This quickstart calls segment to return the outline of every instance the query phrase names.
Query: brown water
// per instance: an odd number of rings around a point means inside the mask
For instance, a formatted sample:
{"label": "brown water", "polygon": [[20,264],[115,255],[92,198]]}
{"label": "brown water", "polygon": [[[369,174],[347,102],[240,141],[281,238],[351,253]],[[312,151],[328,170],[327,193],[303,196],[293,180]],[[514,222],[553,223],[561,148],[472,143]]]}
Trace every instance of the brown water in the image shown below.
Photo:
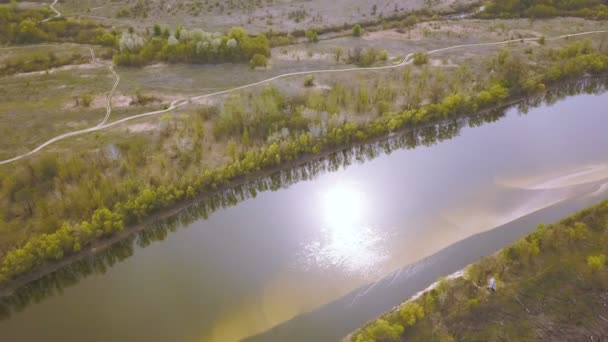
{"label": "brown water", "polygon": [[[0,323],[0,341],[235,341],[248,338],[261,341],[333,341],[427,285],[440,275],[448,274],[520,237],[540,222],[552,221],[608,196],[608,116],[606,110],[608,94],[593,95],[579,94],[533,108],[524,116],[517,107],[493,116],[498,121],[471,128],[481,120],[458,120],[367,147],[364,154],[360,148],[299,169],[294,174],[277,176],[265,183],[279,188],[274,192],[262,192],[231,207],[216,210],[206,219],[194,219],[209,211],[209,204],[181,214],[176,220],[153,227],[103,255],[86,260],[20,290],[14,297],[5,299],[5,309],[15,312]],[[453,139],[412,149],[400,148],[435,141],[438,136]],[[581,91],[580,87],[570,87],[564,91]]]}

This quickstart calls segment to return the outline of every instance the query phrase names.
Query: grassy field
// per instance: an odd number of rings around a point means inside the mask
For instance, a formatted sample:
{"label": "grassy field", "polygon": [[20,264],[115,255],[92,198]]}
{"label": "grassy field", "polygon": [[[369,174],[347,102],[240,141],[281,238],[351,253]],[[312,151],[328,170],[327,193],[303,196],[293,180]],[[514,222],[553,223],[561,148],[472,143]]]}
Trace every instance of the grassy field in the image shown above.
{"label": "grassy field", "polygon": [[[448,280],[442,279],[430,290],[416,298],[406,302],[350,336],[348,340],[357,341],[574,341],[601,341],[608,332],[608,272],[605,266],[605,256],[608,252],[608,200],[551,225],[539,225],[536,231],[496,254],[485,258],[467,268],[464,277]],[[496,277],[498,286],[495,293],[488,291],[485,287],[490,277]]]}
{"label": "grassy field", "polygon": [[[103,99],[115,80],[106,68],[86,65],[79,69],[59,71],[51,73],[43,72],[33,74],[3,78],[0,83],[0,136],[0,158],[9,158],[19,153],[28,151],[45,141],[59,134],[82,128],[93,126],[101,121],[105,115],[105,104]],[[94,98],[90,106],[77,105],[77,101],[84,96],[90,96]]]}
{"label": "grassy field", "polygon": [[234,26],[241,26],[254,33],[270,31],[290,32],[294,30],[303,30],[313,27],[317,28],[339,26],[344,24],[351,25],[364,21],[379,21],[384,17],[402,14],[409,11],[430,8],[437,10],[451,10],[477,2],[470,0],[442,0],[432,1],[430,7],[424,0],[376,0],[371,2],[363,0],[341,0],[328,2],[321,0],[304,1],[298,0],[269,0],[261,1],[233,0],[226,2],[206,0],[181,1],[169,0],[150,0],[144,1],[126,0],[109,2],[97,0],[78,1],[74,0],[62,0],[57,7],[68,15],[87,15],[114,25],[130,25],[141,28],[150,27],[157,23],[172,27],[180,25],[212,31],[224,31]]}

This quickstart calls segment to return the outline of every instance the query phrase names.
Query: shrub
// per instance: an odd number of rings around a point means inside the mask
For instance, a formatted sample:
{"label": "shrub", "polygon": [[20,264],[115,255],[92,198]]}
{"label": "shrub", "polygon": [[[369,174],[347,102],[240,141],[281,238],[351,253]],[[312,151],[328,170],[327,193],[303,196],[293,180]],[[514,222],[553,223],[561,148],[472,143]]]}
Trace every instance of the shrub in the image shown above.
{"label": "shrub", "polygon": [[308,42],[315,43],[319,41],[318,37],[318,33],[317,32],[313,30],[308,30],[310,31],[306,31],[306,36],[308,40]]}
{"label": "shrub", "polygon": [[89,94],[83,94],[80,99],[80,103],[85,107],[90,107],[91,104],[93,99],[91,95]]}
{"label": "shrub", "polygon": [[304,81],[304,86],[306,87],[310,87],[314,86],[314,80],[315,80],[314,76],[310,75],[306,77]]}
{"label": "shrub", "polygon": [[403,24],[407,27],[410,27],[418,23],[418,18],[414,15],[410,15],[404,20]]}
{"label": "shrub", "polygon": [[357,342],[378,341],[378,340],[383,341],[387,340],[391,341],[398,340],[404,331],[404,327],[398,324],[391,324],[387,321],[383,319],[378,319],[372,323],[365,329],[363,333],[359,335],[356,339]]}
{"label": "shrub", "polygon": [[418,66],[423,65],[428,63],[428,54],[425,52],[415,52],[413,56],[413,63]]}
{"label": "shrub", "polygon": [[541,36],[538,41],[539,44],[541,45],[545,45],[546,41],[546,38],[543,36]]}
{"label": "shrub", "polygon": [[383,61],[387,61],[388,59],[388,51],[384,50],[381,50],[378,54],[378,56],[379,60]]}
{"label": "shrub", "polygon": [[360,37],[362,34],[362,29],[360,25],[361,24],[357,24],[353,27],[353,31],[352,32],[354,37]]}
{"label": "shrub", "polygon": [[401,307],[400,311],[400,315],[403,320],[407,326],[413,326],[417,320],[424,318],[424,311],[423,307],[416,303],[412,302],[408,302]]}
{"label": "shrub", "polygon": [[267,58],[263,55],[259,54],[255,54],[250,61],[250,65],[252,69],[253,69],[257,67],[266,67],[268,63]]}
{"label": "shrub", "polygon": [[585,240],[588,234],[588,228],[586,224],[581,222],[576,222],[573,227],[568,228],[567,233],[568,231],[568,235],[571,240]]}
{"label": "shrub", "polygon": [[606,257],[603,253],[599,255],[593,256],[588,256],[587,259],[587,263],[589,267],[593,272],[598,271],[603,268],[604,268],[606,259]]}

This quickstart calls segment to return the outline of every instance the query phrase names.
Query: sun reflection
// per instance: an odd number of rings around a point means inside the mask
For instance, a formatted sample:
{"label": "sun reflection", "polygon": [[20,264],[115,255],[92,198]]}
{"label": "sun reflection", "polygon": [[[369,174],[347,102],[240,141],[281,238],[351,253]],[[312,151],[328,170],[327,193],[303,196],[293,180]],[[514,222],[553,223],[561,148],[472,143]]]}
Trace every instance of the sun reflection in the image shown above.
{"label": "sun reflection", "polygon": [[323,206],[326,223],[332,230],[349,230],[356,229],[356,225],[360,224],[361,216],[361,212],[363,208],[362,203],[362,197],[360,193],[352,188],[345,186],[338,186],[331,189],[324,194],[324,206]]}
{"label": "sun reflection", "polygon": [[377,266],[386,256],[382,251],[381,247],[383,239],[379,231],[365,224],[366,210],[369,206],[363,193],[355,187],[344,184],[340,184],[328,189],[322,196],[321,202],[323,217],[321,229],[317,238],[305,246],[304,251],[305,264],[312,269],[318,268],[325,269],[337,269],[342,272],[368,277],[377,270]]}

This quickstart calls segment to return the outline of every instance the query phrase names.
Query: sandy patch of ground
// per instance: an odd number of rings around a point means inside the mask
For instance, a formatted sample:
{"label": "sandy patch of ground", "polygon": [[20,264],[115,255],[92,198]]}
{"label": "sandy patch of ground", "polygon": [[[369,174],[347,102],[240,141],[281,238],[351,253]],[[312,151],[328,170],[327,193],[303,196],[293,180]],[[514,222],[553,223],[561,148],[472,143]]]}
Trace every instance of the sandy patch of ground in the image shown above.
{"label": "sandy patch of ground", "polygon": [[165,63],[156,63],[144,67],[144,69],[154,69],[163,68],[167,66],[167,64]]}
{"label": "sandy patch of ground", "polygon": [[466,24],[460,24],[453,22],[425,22],[416,25],[409,29],[405,29],[401,32],[394,30],[385,30],[370,32],[366,33],[362,38],[369,41],[382,40],[413,41],[419,41],[425,39],[427,35],[449,35],[460,36],[464,34],[470,34],[476,32],[481,32],[480,28],[467,22]]}
{"label": "sandy patch of ground", "polygon": [[[113,108],[120,107],[127,107],[131,104],[132,100],[132,97],[128,96],[115,94],[112,98],[112,106]],[[104,105],[105,107],[105,96],[103,97],[104,101],[103,107]],[[94,99],[97,100],[97,99],[98,98]]]}
{"label": "sandy patch of ground", "polygon": [[594,182],[608,178],[608,164],[598,164],[596,165],[580,166],[576,168],[550,174],[534,175],[533,176],[510,179],[498,179],[496,183],[508,187],[532,190],[552,189],[556,189],[579,185]]}
{"label": "sandy patch of ground", "polygon": [[127,128],[129,132],[140,133],[140,132],[144,132],[153,131],[158,129],[158,125],[156,124],[151,123],[147,122],[149,123],[141,123],[130,125]]}
{"label": "sandy patch of ground", "polygon": [[458,65],[453,63],[451,59],[446,60],[438,59],[431,59],[430,61],[430,65],[434,67],[458,67]]}
{"label": "sandy patch of ground", "polygon": [[372,41],[381,40],[397,40],[401,41],[410,40],[418,40],[422,37],[416,37],[418,38],[413,37],[412,32],[405,33],[401,33],[397,31],[393,30],[384,30],[382,31],[377,31],[366,33],[363,37],[364,40]]}
{"label": "sandy patch of ground", "polygon": [[11,75],[15,77],[19,77],[38,76],[48,74],[52,74],[56,72],[61,71],[80,69],[83,70],[88,69],[92,69],[102,67],[102,66],[95,64],[87,63],[89,64],[69,65],[63,66],[61,67],[53,68],[46,70],[32,72],[13,74],[15,75]]}
{"label": "sandy patch of ground", "polygon": [[314,89],[319,90],[327,91],[332,89],[333,88],[329,85],[325,84],[315,84],[314,87]]}
{"label": "sandy patch of ground", "polygon": [[208,97],[202,98],[191,102],[194,104],[208,106],[213,106],[218,104],[219,100],[222,97],[217,96],[215,97]]}
{"label": "sandy patch of ground", "polygon": [[301,50],[295,51],[290,51],[286,54],[282,53],[276,54],[273,58],[280,60],[287,61],[315,60],[326,60],[330,59],[335,58],[335,55],[330,54],[326,53],[314,53],[310,54],[309,52]]}

